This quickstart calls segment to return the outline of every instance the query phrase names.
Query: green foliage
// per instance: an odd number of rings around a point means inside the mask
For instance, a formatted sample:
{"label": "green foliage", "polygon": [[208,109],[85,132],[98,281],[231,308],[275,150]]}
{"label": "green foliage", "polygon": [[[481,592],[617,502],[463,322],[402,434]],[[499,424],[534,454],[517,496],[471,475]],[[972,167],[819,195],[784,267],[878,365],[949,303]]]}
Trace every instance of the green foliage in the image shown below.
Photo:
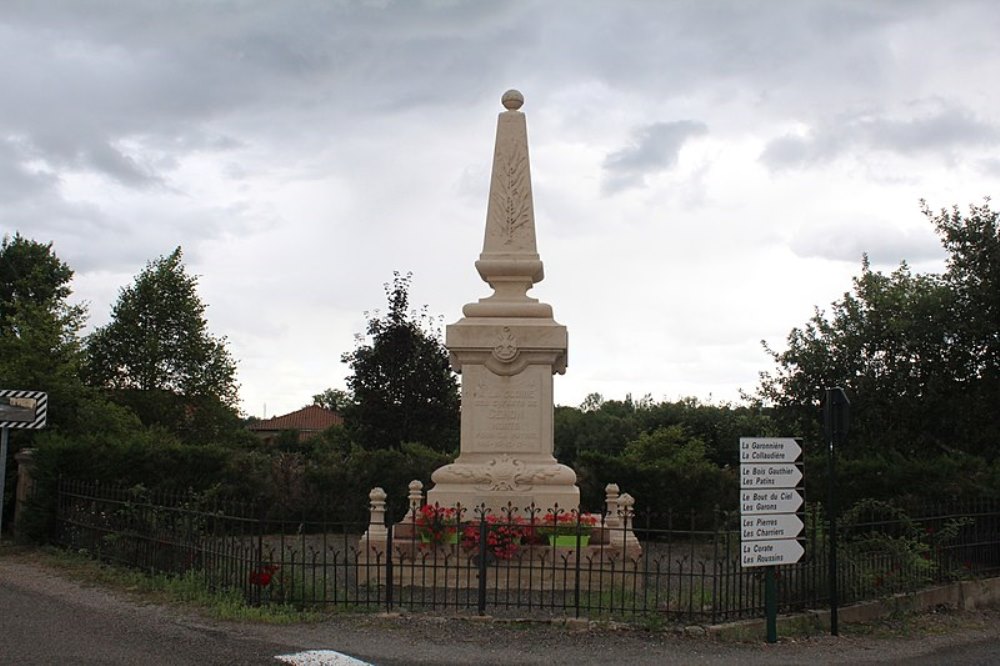
{"label": "green foliage", "polygon": [[133,285],[122,290],[112,312],[111,322],[93,333],[87,341],[87,377],[90,384],[110,390],[115,400],[135,410],[146,425],[163,425],[188,441],[211,440],[237,428],[235,364],[227,351],[224,338],[216,338],[208,333],[205,309],[196,292],[197,279],[187,274],[182,263],[182,250],[178,248],[169,255],[150,262],[136,278]]}
{"label": "green foliage", "polygon": [[992,459],[1000,456],[1000,422],[995,413],[1000,400],[1000,237],[999,212],[991,210],[988,197],[982,206],[972,205],[964,217],[957,207],[934,214],[924,203],[923,212],[934,225],[948,254],[948,269],[943,278],[951,293],[953,314],[948,332],[948,345],[945,351],[953,388],[958,397],[949,401],[947,408],[952,411],[952,444],[963,443],[965,451],[982,452]]}
{"label": "green foliage", "polygon": [[458,447],[459,401],[457,380],[449,364],[448,355],[433,321],[427,314],[408,311],[408,292],[411,276],[395,273],[394,283],[385,285],[389,308],[385,315],[368,314],[367,340],[359,337],[357,349],[343,355],[343,361],[350,366],[352,373],[346,380],[354,400],[343,409],[346,424],[354,441],[365,449],[399,449],[404,442],[420,442],[436,451],[453,451]]}
{"label": "green foliage", "polygon": [[[941,495],[945,493],[996,494],[992,463],[1000,458],[1000,424],[994,409],[1000,402],[1000,235],[997,218],[987,202],[963,215],[957,208],[934,215],[924,204],[923,212],[933,224],[949,257],[945,274],[916,274],[904,263],[888,275],[872,270],[866,258],[851,291],[832,304],[829,313],[818,310],[804,327],[791,330],[785,351],[775,351],[765,345],[777,368],[762,375],[756,398],[768,405],[783,429],[816,442],[822,442],[820,403],[827,388],[843,386],[851,399],[851,426],[846,445],[841,448],[840,484],[850,497],[889,497],[905,493]],[[806,481],[813,485],[826,466],[818,459]]]}
{"label": "green foliage", "polygon": [[854,280],[854,291],[833,304],[830,316],[818,310],[806,326],[789,333],[787,350],[779,353],[767,348],[779,368],[773,373],[763,373],[759,396],[792,418],[794,430],[821,442],[818,416],[826,388],[842,386],[852,398],[852,421],[849,445],[858,450],[877,440],[880,447],[910,453],[935,449],[948,439],[947,399],[955,394],[947,363],[949,340],[947,331],[952,295],[938,275],[913,275],[905,263],[888,276],[872,270],[865,259],[861,276]]}
{"label": "green foliage", "polygon": [[652,512],[658,525],[671,512],[678,520],[685,520],[692,511],[698,524],[702,528],[713,526],[715,506],[736,506],[738,483],[734,468],[719,468],[708,458],[706,445],[700,439],[690,436],[683,426],[675,425],[657,428],[628,443],[620,456],[594,451],[582,452],[579,460],[582,501],[585,506],[602,506],[605,485],[616,482],[621,489],[636,498],[637,513]]}
{"label": "green foliage", "polygon": [[[83,306],[67,304],[73,271],[53,253],[51,245],[34,242],[16,234],[12,239],[6,235],[0,243],[0,372],[1,388],[46,391],[49,395],[50,405],[49,428],[71,427],[84,391],[78,374],[82,360],[78,334],[85,322],[86,310]],[[20,435],[25,442],[33,435]]]}
{"label": "green foliage", "polygon": [[755,407],[705,404],[692,397],[675,402],[656,403],[647,397],[635,403],[629,395],[624,401],[606,400],[598,394],[590,394],[579,409],[562,406],[555,409],[555,453],[560,462],[572,465],[585,450],[617,455],[623,452],[627,443],[646,433],[668,426],[682,426],[693,436],[705,443],[707,458],[720,466],[737,464],[737,443],[740,436],[776,436],[780,434],[768,416]]}
{"label": "green foliage", "polygon": [[51,243],[43,244],[24,238],[17,232],[12,239],[6,234],[0,242],[0,336],[4,336],[12,329],[16,329],[13,319],[21,305],[32,304],[57,308],[64,305],[71,292],[69,285],[73,275],[72,270],[53,253]]}
{"label": "green foliage", "polygon": [[581,453],[585,451],[601,452],[608,455],[618,455],[624,448],[626,443],[638,435],[639,427],[630,414],[618,414],[614,412],[615,402],[605,403],[599,410],[583,411],[570,407],[559,406],[555,410],[555,455],[562,462],[571,466],[578,460]]}
{"label": "green foliage", "polygon": [[439,467],[452,462],[451,456],[418,443],[405,443],[398,449],[366,449],[355,445],[340,464],[317,466],[311,479],[322,496],[333,500],[332,504],[342,508],[344,519],[365,522],[368,517],[368,493],[376,486],[384,488],[388,496],[387,505],[390,519],[400,520],[407,509],[408,484],[415,479],[420,480],[425,488],[430,487],[430,477],[432,472]]}
{"label": "green foliage", "polygon": [[[69,285],[73,274],[69,267],[54,254],[51,244],[41,244],[16,235],[12,238],[5,235],[0,243],[0,388],[45,391],[49,396],[48,429],[58,431],[78,427],[77,414],[94,396],[85,391],[78,374],[82,358],[78,335],[86,319],[86,308],[67,304],[71,291]],[[10,526],[14,508],[13,498],[16,486],[15,452],[30,445],[39,437],[37,430],[13,430],[10,434],[8,458],[5,462],[4,525]]]}
{"label": "green foliage", "polygon": [[876,590],[883,595],[917,590],[935,580],[941,566],[943,549],[953,542],[963,527],[972,524],[972,519],[965,517],[948,517],[935,521],[933,525],[922,525],[894,503],[871,499],[866,499],[858,502],[842,515],[840,523],[842,557],[855,574],[855,586],[861,590]]}
{"label": "green foliage", "polygon": [[313,404],[317,405],[338,413],[342,413],[353,401],[353,398],[349,392],[340,389],[328,388],[322,392],[313,396]]}
{"label": "green foliage", "polygon": [[[996,473],[1000,465],[986,463],[981,457],[959,454],[939,454],[912,458],[900,452],[875,450],[838,458],[837,487],[838,503],[845,507],[868,498],[890,498],[903,503],[915,503],[921,500],[942,500],[955,498],[996,496],[998,489]],[[827,460],[824,453],[808,454],[805,459],[806,474],[804,480],[808,494],[812,497],[825,497],[828,480]]]}
{"label": "green foliage", "polygon": [[197,607],[209,616],[219,620],[276,624],[291,624],[318,620],[324,617],[320,613],[299,609],[287,604],[250,605],[240,589],[214,589],[203,572],[191,570],[179,575],[153,574],[102,563],[78,553],[62,551],[47,552],[39,550],[33,553],[33,558],[86,584],[97,584],[109,586],[121,593],[158,603],[167,602]]}

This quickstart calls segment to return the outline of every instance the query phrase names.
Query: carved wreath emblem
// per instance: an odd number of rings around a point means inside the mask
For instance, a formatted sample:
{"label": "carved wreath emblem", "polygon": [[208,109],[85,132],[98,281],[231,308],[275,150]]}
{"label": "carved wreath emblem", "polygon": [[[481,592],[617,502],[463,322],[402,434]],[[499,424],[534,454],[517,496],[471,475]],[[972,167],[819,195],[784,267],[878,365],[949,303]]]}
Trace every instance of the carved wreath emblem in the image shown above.
{"label": "carved wreath emblem", "polygon": [[508,363],[514,360],[517,356],[519,352],[516,338],[511,331],[509,327],[504,327],[498,335],[496,344],[493,349],[493,356],[501,362]]}

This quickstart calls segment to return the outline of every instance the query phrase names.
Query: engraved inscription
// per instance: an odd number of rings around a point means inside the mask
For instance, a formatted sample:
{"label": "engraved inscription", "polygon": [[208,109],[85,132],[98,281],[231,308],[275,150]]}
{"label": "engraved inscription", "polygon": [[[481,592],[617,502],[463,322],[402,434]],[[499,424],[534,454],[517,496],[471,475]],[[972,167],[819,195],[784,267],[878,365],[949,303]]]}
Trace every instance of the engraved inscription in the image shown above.
{"label": "engraved inscription", "polygon": [[541,401],[539,381],[535,377],[525,374],[509,377],[486,376],[475,385],[472,403],[475,414],[474,441],[474,450],[486,452],[537,452],[541,450],[541,426],[540,419]]}

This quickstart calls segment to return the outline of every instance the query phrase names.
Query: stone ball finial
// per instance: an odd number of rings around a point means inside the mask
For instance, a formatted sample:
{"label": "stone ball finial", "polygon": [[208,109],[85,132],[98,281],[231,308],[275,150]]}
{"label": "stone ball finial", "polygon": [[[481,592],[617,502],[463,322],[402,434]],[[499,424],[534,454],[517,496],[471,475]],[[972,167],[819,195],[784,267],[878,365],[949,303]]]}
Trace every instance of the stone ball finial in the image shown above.
{"label": "stone ball finial", "polygon": [[512,89],[505,92],[502,96],[501,101],[503,106],[510,111],[516,111],[520,109],[524,102],[524,98],[521,92],[514,89]]}

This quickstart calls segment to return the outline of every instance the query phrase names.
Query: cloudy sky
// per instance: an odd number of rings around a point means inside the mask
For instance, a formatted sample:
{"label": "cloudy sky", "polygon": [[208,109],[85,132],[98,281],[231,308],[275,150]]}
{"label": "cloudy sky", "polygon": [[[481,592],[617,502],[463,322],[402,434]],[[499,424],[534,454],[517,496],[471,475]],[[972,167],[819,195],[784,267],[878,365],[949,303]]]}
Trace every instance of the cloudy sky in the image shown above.
{"label": "cloudy sky", "polygon": [[365,311],[384,306],[383,286],[396,270],[413,272],[412,302],[452,323],[464,305],[490,293],[473,266],[481,248],[496,119],[503,91],[518,87],[526,98],[538,240],[547,278],[530,293],[551,305],[570,334],[569,370],[555,381],[557,404],[579,404],[588,393],[736,401],[770,365],[760,340],[780,348],[790,329],[849,289],[864,251],[884,271],[905,259],[919,271],[940,270],[943,253],[917,202],[924,197],[933,208],[982,202],[1000,178],[1000,14],[994,1],[636,1],[122,2],[24,0],[0,3],[0,230],[47,242],[76,272],[74,297],[89,304],[91,328],[105,324],[118,293],[149,261],[182,245],[189,272],[198,275],[212,333],[226,336],[238,365],[244,412],[271,416],[299,408],[325,387],[343,387],[347,368],[339,360],[365,326]]}

